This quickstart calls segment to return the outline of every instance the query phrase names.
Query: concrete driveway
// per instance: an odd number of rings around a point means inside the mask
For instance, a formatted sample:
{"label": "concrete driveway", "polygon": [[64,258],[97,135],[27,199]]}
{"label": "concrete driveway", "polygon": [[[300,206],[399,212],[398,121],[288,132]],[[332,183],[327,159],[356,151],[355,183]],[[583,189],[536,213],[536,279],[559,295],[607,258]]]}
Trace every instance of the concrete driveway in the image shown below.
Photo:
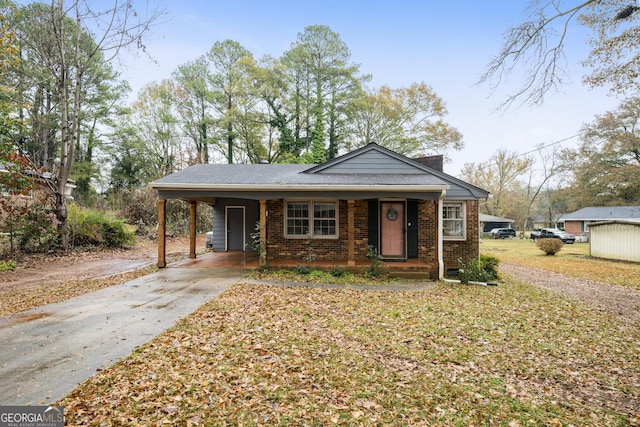
{"label": "concrete driveway", "polygon": [[187,315],[240,280],[249,272],[245,269],[168,268],[120,285],[114,286],[59,303],[47,305],[0,320],[0,405],[44,405],[56,402],[98,371],[108,367],[128,355],[137,347],[147,342],[174,324],[176,320]]}

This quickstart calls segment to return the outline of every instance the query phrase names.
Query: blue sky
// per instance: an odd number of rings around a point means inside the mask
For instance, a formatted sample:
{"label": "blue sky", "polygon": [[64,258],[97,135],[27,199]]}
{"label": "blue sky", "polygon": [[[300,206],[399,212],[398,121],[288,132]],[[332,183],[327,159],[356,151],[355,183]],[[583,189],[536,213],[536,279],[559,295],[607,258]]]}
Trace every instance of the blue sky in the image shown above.
{"label": "blue sky", "polygon": [[[588,53],[584,31],[574,32],[567,43],[567,64],[572,80],[557,93],[549,95],[542,107],[522,107],[498,114],[494,111],[507,93],[521,82],[514,76],[512,86],[504,86],[492,97],[488,85],[474,86],[491,59],[499,52],[504,32],[524,19],[527,1],[499,0],[469,1],[454,0],[442,1],[359,1],[221,0],[159,0],[159,5],[168,11],[162,22],[154,27],[147,40],[148,53],[155,59],[156,64],[141,55],[124,55],[122,77],[130,82],[135,93],[146,84],[168,78],[178,65],[194,59],[208,51],[214,42],[229,39],[237,41],[259,58],[264,55],[279,57],[308,25],[327,25],[338,34],[351,50],[352,61],[361,65],[361,72],[373,75],[372,87],[388,86],[398,88],[425,81],[446,102],[449,113],[444,119],[463,133],[466,147],[460,152],[451,152],[453,162],[446,165],[444,171],[457,176],[464,163],[485,161],[498,149],[507,149],[521,153],[531,151],[537,143],[548,144],[577,134],[582,124],[594,121],[595,115],[614,109],[621,101],[608,95],[605,89],[589,90],[581,85],[581,76],[587,71],[578,64]],[[564,148],[576,146],[579,140],[575,138],[561,144]]]}

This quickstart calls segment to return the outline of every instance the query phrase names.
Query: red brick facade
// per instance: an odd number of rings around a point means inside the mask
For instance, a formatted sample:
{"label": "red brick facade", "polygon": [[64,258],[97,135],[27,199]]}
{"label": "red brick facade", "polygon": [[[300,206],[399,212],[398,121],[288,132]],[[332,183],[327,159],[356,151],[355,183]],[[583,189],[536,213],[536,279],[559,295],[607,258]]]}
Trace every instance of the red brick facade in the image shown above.
{"label": "red brick facade", "polygon": [[[335,265],[345,266],[348,259],[348,201],[339,200],[338,207],[339,237],[335,239],[324,239],[286,238],[284,230],[284,199],[267,201],[268,218],[267,223],[267,261],[280,260],[287,260],[297,263],[302,263],[312,258],[316,261],[335,262]],[[438,216],[437,201],[418,201],[418,260],[425,265],[422,270],[432,278],[438,278]],[[466,201],[466,241],[443,241],[443,257],[445,269],[457,267],[459,258],[466,260],[479,257],[479,201]],[[358,200],[353,203],[354,211],[354,261],[367,261],[367,248],[369,244],[368,230],[369,218],[368,200]]]}
{"label": "red brick facade", "polygon": [[582,229],[582,221],[570,221],[566,220],[564,224],[565,230],[568,233],[578,236],[582,234],[587,234],[589,233],[585,233]]}
{"label": "red brick facade", "polygon": [[445,240],[443,246],[443,258],[445,266],[445,270],[451,268],[457,268],[459,259],[466,261],[479,258],[479,241],[480,237],[479,210],[479,201],[466,201],[466,239],[461,241],[451,240]]}

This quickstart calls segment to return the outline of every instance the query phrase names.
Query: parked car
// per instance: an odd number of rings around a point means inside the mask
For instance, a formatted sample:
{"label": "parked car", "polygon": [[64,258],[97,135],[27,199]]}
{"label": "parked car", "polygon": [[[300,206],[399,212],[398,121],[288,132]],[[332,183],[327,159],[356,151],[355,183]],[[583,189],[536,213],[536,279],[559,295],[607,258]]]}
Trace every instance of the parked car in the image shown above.
{"label": "parked car", "polygon": [[563,243],[572,244],[575,242],[576,238],[575,236],[566,232],[565,231],[553,228],[544,228],[539,231],[535,231],[531,233],[531,238],[535,241],[542,238],[555,238],[560,239]]}
{"label": "parked car", "polygon": [[489,233],[492,238],[497,239],[504,239],[514,237],[516,237],[516,233],[515,229],[509,228],[495,228],[489,231]]}

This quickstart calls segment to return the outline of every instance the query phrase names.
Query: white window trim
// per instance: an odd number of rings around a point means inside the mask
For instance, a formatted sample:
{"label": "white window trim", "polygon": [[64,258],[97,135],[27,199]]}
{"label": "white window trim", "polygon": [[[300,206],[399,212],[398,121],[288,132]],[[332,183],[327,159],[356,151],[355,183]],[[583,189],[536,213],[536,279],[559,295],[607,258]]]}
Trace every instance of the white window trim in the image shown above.
{"label": "white window trim", "polygon": [[[329,199],[317,198],[313,199],[309,198],[296,198],[294,199],[285,199],[283,209],[284,209],[283,216],[284,237],[288,239],[305,239],[309,238],[318,239],[338,239],[340,231],[339,216],[339,200],[335,199]],[[315,235],[310,233],[305,235],[288,234],[287,230],[288,230],[287,224],[288,218],[287,214],[288,212],[288,202],[305,202],[309,203],[309,221],[310,229],[312,229],[314,218],[313,216],[314,212],[313,206],[315,202],[324,203],[328,202],[335,203],[336,220],[336,228],[335,226],[336,234],[334,235]]]}
{"label": "white window trim", "polygon": [[[442,223],[443,235],[443,240],[454,241],[463,241],[467,239],[467,226],[466,203],[463,201],[443,201],[443,214],[442,218],[443,224]],[[452,205],[461,206],[462,223],[463,231],[462,236],[447,236],[444,232],[444,222],[446,219],[444,216],[445,208]]]}

